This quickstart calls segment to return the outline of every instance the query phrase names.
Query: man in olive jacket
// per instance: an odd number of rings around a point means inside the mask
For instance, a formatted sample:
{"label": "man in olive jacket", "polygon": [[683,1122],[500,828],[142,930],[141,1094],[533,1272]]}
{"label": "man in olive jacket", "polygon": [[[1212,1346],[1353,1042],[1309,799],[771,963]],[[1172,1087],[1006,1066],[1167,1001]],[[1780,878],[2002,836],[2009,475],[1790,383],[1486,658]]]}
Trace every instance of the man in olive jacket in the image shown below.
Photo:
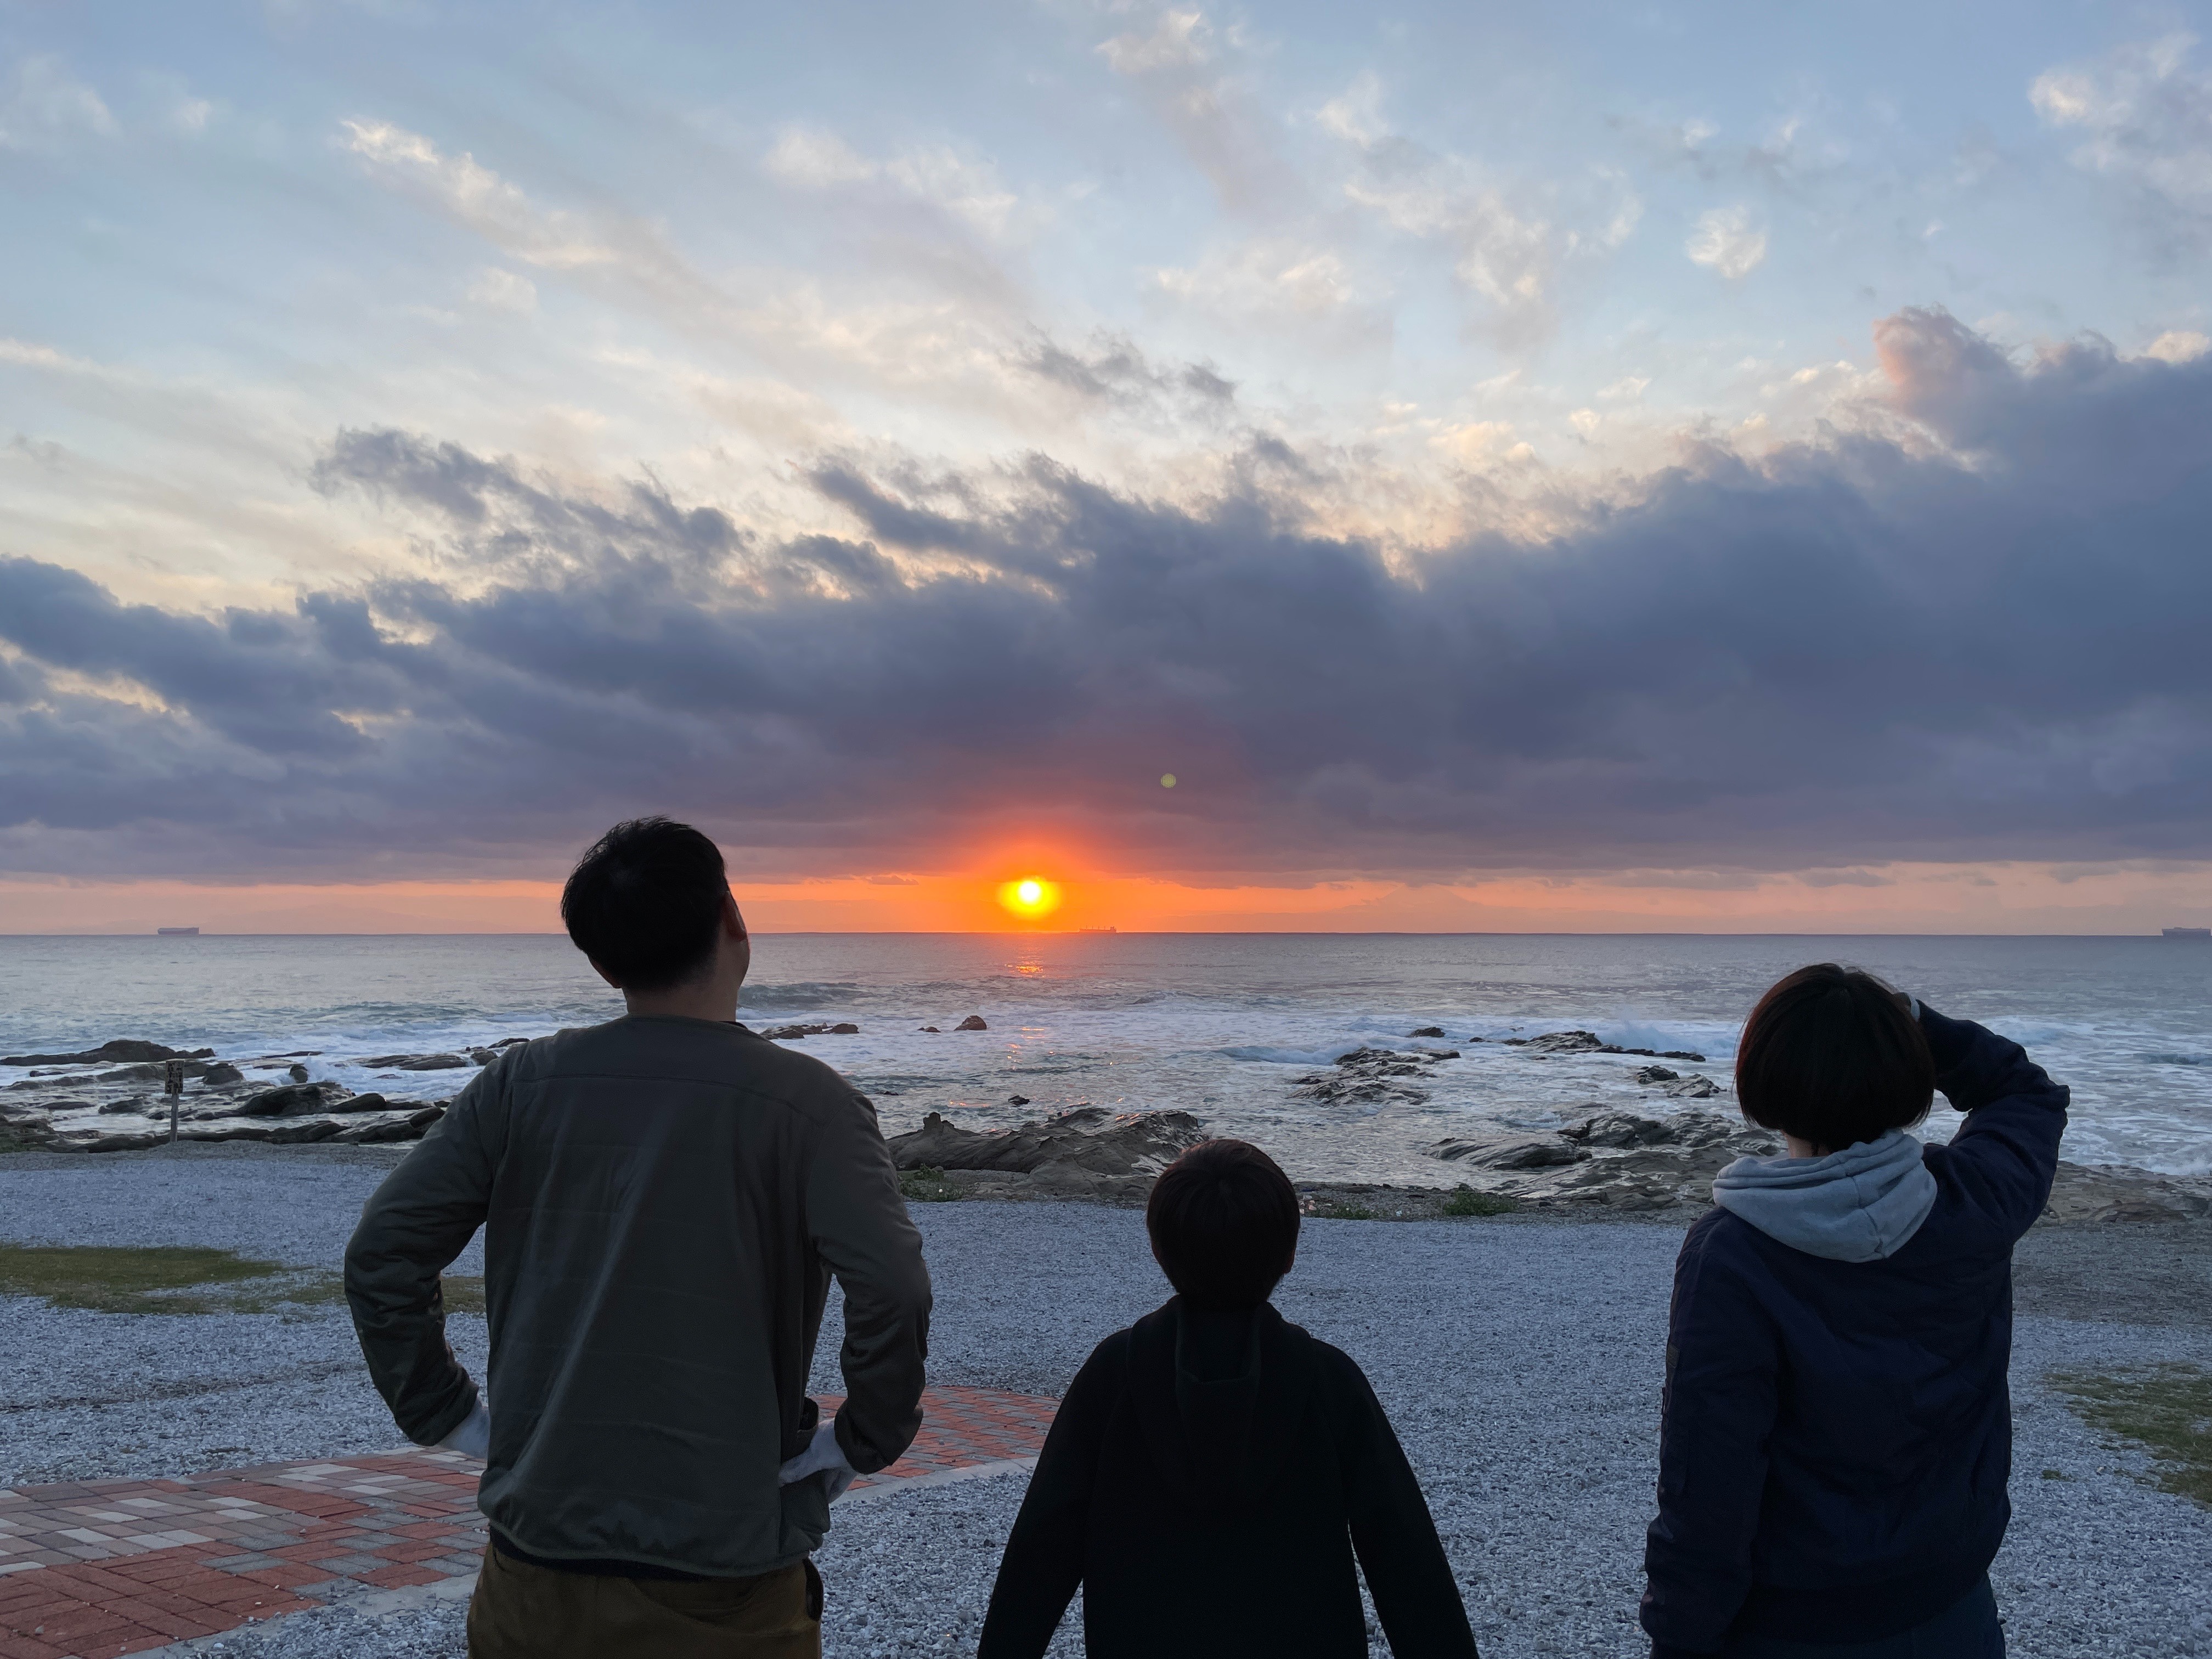
{"label": "man in olive jacket", "polygon": [[[769,1042],[733,1020],[750,947],[714,844],[689,826],[652,818],[617,826],[585,856],[562,896],[570,935],[629,1006],[625,1018],[510,1048],[483,1071],[369,1201],[346,1253],[347,1295],[374,1382],[409,1437],[485,1456],[479,1501],[493,1531],[468,1624],[471,1656],[818,1655],[821,1588],[808,1558],[827,1531],[829,1504],[852,1478],[896,1461],[919,1430],[931,1293],[921,1251],[870,1103],[827,1066]],[[446,1344],[438,1276],[483,1225],[492,1382],[487,1402]],[[805,1390],[831,1273],[844,1290],[843,1407],[826,1424]]]}

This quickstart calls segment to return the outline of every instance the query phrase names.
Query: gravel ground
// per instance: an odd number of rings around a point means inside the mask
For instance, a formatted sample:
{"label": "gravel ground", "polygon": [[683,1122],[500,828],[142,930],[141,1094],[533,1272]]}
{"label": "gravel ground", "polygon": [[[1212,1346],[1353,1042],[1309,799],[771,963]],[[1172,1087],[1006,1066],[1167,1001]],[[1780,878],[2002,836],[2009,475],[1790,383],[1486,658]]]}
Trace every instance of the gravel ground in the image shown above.
{"label": "gravel ground", "polygon": [[[1642,1655],[1634,1620],[1643,1527],[1650,1514],[1665,1302],[1680,1230],[1664,1224],[1507,1218],[1459,1223],[1311,1223],[1279,1305],[1366,1368],[1421,1474],[1486,1655]],[[2016,1656],[2212,1655],[2212,1616],[2202,1591],[2212,1559],[2212,1513],[2142,1484],[2139,1456],[2105,1447],[2040,1381],[2050,1369],[2212,1358],[2204,1229],[2039,1231],[2023,1245],[2014,1381],[2019,1428],[2014,1528],[1994,1573]],[[343,1315],[283,1321],[62,1314],[0,1300],[0,1480],[156,1472],[389,1445],[393,1431],[359,1373]],[[1164,1296],[1135,1213],[1079,1206],[967,1203],[918,1206],[938,1290],[932,1373],[939,1381],[1056,1394],[1097,1339]],[[332,1261],[359,1203],[390,1159],[300,1159],[301,1149],[239,1148],[232,1158],[0,1160],[0,1235],[20,1241],[220,1243],[309,1266]],[[979,1480],[842,1506],[819,1561],[830,1589],[825,1649],[836,1657],[969,1651],[1022,1484],[1013,1478]],[[368,1620],[339,1608],[223,1639],[222,1652],[278,1659],[460,1654],[460,1607],[441,1605]],[[482,1328],[455,1321],[465,1358]],[[1072,1617],[1054,1652],[1080,1651]],[[834,1356],[824,1356],[817,1384],[834,1386]]]}
{"label": "gravel ground", "polygon": [[[52,1309],[33,1298],[0,1299],[0,1486],[76,1479],[145,1478],[277,1461],[391,1449],[398,1436],[369,1382],[343,1306],[303,1309],[281,1316],[127,1316]],[[293,1267],[336,1269],[362,1204],[401,1154],[382,1147],[313,1149],[311,1158],[286,1158],[286,1149],[219,1143],[134,1155],[27,1154],[0,1158],[0,1241],[20,1244],[214,1245]],[[450,1339],[466,1364],[482,1366],[485,1331],[480,1317],[449,1321]],[[481,1247],[472,1243],[454,1271],[481,1273]]]}

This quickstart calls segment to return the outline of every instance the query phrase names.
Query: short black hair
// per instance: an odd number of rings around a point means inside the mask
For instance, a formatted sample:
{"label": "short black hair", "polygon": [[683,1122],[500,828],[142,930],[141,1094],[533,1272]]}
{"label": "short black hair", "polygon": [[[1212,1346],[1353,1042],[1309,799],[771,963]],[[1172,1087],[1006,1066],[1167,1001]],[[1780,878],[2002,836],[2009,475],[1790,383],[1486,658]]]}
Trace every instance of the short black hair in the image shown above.
{"label": "short black hair", "polygon": [[1922,1028],[1890,988],[1867,972],[1832,963],[1816,963],[1788,975],[1766,991],[1746,1024],[1736,1058],[1736,1085],[1741,1109],[1747,1119],[1832,1152],[1921,1122],[1931,1107],[1936,1074],[1929,1047]]}
{"label": "short black hair", "polygon": [[723,856],[710,838],[688,824],[655,815],[616,824],[584,854],[564,885],[560,911],[572,942],[624,990],[664,991],[700,977],[712,957],[728,890]]}
{"label": "short black hair", "polygon": [[1182,1153],[1157,1178],[1147,1203],[1146,1223],[1155,1256],[1179,1295],[1194,1308],[1245,1309],[1265,1303],[1292,1260],[1299,1228],[1299,1205],[1294,1188],[1280,1168],[1261,1150],[1241,1140],[1215,1139],[1200,1143]]}

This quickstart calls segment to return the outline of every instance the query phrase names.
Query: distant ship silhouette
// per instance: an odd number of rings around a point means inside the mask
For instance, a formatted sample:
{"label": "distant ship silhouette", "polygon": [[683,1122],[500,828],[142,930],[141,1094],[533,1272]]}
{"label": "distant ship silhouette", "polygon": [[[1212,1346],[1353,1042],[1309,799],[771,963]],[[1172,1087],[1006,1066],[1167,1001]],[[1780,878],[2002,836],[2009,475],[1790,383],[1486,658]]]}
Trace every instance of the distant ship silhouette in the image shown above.
{"label": "distant ship silhouette", "polygon": [[2169,927],[2162,930],[2163,937],[2171,939],[2212,940],[2212,927]]}
{"label": "distant ship silhouette", "polygon": [[197,927],[160,927],[156,929],[156,936],[169,937],[198,937],[201,930]]}

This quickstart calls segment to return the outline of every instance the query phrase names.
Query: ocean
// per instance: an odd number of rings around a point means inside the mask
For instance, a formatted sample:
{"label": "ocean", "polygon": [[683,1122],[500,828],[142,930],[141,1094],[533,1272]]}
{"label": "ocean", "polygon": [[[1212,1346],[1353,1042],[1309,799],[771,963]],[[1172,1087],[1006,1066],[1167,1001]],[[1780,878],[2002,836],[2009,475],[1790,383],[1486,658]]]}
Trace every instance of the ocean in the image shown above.
{"label": "ocean", "polygon": [[[1976,1018],[2020,1042],[2075,1094],[2065,1157],[2182,1174],[2212,1172],[2212,945],[2153,938],[1042,934],[760,936],[740,1017],[755,1026],[849,1021],[860,1033],[797,1040],[869,1092],[889,1133],[915,1127],[930,1110],[975,1127],[1009,1124],[1075,1104],[1190,1110],[1216,1132],[1258,1141],[1297,1176],[1449,1184],[1450,1168],[1424,1155],[1437,1139],[1475,1130],[1553,1128],[1598,1106],[1666,1111],[1675,1104],[1634,1077],[1648,1061],[1621,1055],[1534,1054],[1502,1040],[1581,1028],[1616,1046],[1703,1054],[1668,1067],[1728,1084],[1740,1022],[1767,983],[1808,961],[1838,960],[1865,967],[1948,1013]],[[361,1062],[392,1054],[447,1051],[611,1018],[621,1005],[562,936],[210,936],[194,938],[0,937],[0,1054],[74,1050],[124,1036],[215,1050],[273,1078],[277,1061],[398,1099],[450,1095],[465,1073],[378,1073]],[[1297,1080],[1361,1045],[1457,1049],[1416,1103],[1331,1104],[1301,1094]],[[1946,1139],[1960,1120],[1939,1106],[1925,1133]],[[954,1031],[967,1015],[981,1015],[988,1031]]]}

